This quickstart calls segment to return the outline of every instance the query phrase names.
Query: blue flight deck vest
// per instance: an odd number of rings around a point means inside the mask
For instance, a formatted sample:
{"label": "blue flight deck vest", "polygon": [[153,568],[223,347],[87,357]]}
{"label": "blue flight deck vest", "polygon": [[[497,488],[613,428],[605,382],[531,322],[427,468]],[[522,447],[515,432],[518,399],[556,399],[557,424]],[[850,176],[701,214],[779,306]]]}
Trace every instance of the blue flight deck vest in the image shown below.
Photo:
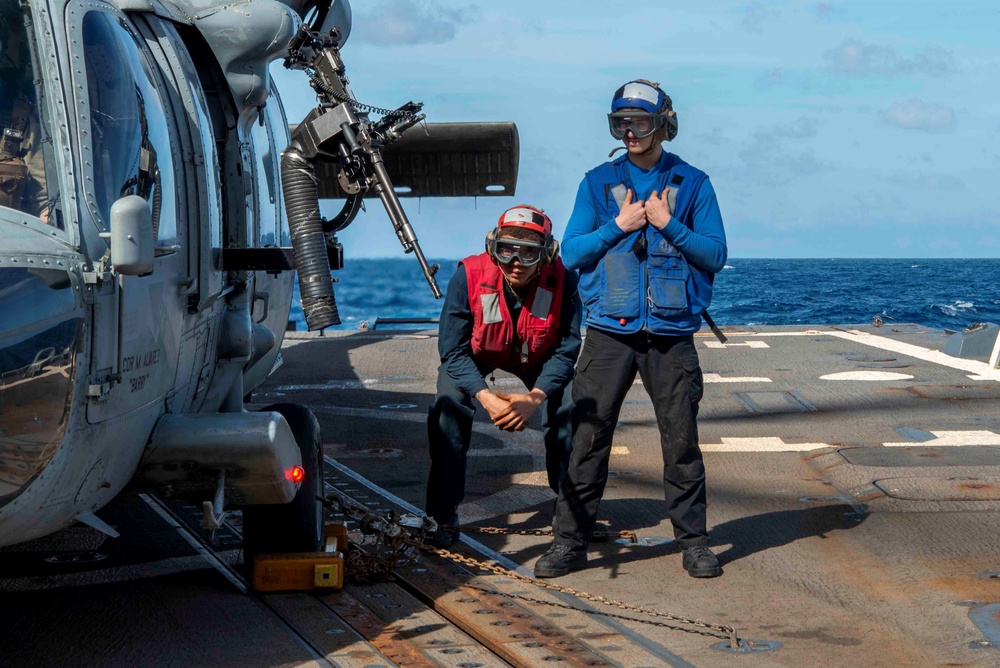
{"label": "blue flight deck vest", "polygon": [[[587,311],[587,324],[611,332],[632,333],[642,330],[661,335],[684,335],[696,332],[700,327],[702,314],[710,305],[714,274],[691,265],[680,251],[670,243],[662,232],[650,224],[620,239],[597,264],[580,269],[579,291]],[[617,218],[628,188],[637,193],[628,174],[627,154],[587,172],[586,178],[597,219],[602,224]],[[694,203],[703,182],[708,176],[672,155],[676,162],[671,169],[660,174],[656,191],[668,189],[673,217],[692,230]]]}

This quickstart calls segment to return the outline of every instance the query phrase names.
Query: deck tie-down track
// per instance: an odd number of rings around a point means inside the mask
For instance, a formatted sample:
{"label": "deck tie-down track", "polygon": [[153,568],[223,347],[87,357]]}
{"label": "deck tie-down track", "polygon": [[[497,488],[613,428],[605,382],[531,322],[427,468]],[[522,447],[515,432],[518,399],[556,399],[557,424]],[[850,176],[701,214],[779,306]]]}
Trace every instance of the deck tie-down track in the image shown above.
{"label": "deck tie-down track", "polygon": [[[393,570],[393,578],[405,589],[513,665],[538,666],[540,661],[588,666],[621,665],[690,665],[684,660],[623,625],[618,620],[636,622],[714,638],[713,649],[736,653],[753,653],[778,649],[781,643],[736,638],[736,631],[731,627],[675,615],[581,592],[546,581],[540,581],[507,567],[465,554],[427,547],[421,558],[403,563]],[[381,489],[328,457],[327,484],[344,503],[383,513],[406,514],[417,509]],[[492,552],[463,536],[462,542],[487,553]],[[590,607],[587,600],[613,609]],[[493,553],[495,561],[506,561]],[[351,536],[361,539],[360,532]]]}

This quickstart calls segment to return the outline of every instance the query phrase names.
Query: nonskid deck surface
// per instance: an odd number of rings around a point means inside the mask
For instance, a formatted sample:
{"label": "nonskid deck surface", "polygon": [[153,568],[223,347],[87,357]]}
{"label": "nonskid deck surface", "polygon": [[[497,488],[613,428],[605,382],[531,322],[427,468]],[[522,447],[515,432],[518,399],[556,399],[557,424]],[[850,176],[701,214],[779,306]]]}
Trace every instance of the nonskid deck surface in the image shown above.
{"label": "nonskid deck surface", "polygon": [[[429,557],[390,583],[319,598],[302,594],[246,597],[144,500],[123,496],[101,513],[124,537],[111,542],[80,526],[33,546],[4,549],[0,587],[6,601],[0,620],[8,631],[0,641],[0,665],[401,665],[519,665],[728,666],[741,661],[763,666],[990,666],[1000,664],[1000,410],[1000,375],[981,364],[940,355],[945,335],[916,326],[765,328],[735,332],[723,348],[710,335],[696,338],[706,382],[699,429],[708,469],[710,531],[726,572],[720,579],[695,580],[685,574],[663,510],[658,437],[650,403],[638,381],[628,397],[615,438],[611,477],[599,516],[614,528],[636,530],[639,544],[595,543],[587,569],[554,581],[574,589],[740,630],[740,637],[782,643],[778,651],[738,657],[712,649],[720,637],[587,614],[483,593],[503,590],[582,609],[598,605],[470,569],[449,568]],[[426,413],[434,393],[437,365],[436,332],[291,333],[285,342],[282,367],[253,397],[250,409],[287,401],[309,405],[321,421],[332,489],[349,490],[369,506],[411,511],[422,507],[427,468]],[[462,522],[522,529],[547,529],[554,498],[545,481],[539,425],[519,434],[501,433],[478,411]],[[528,571],[550,540],[543,536],[469,534],[459,551]],[[88,564],[44,562],[53,555],[85,560],[89,552],[105,559]],[[222,560],[238,560],[238,543],[222,540]],[[499,375],[498,389],[517,389],[519,381]]]}
{"label": "nonskid deck surface", "polygon": [[[782,650],[753,658],[762,665],[996,665],[1000,638],[992,604],[1000,597],[1000,506],[1000,374],[983,363],[943,356],[944,333],[913,325],[886,326],[772,327],[732,331],[725,347],[708,334],[696,338],[706,383],[698,427],[708,470],[710,531],[726,573],[714,580],[694,580],[681,570],[679,553],[663,510],[659,441],[651,405],[638,379],[627,398],[616,433],[611,477],[599,515],[616,529],[634,529],[640,545],[593,544],[588,568],[557,581],[572,588],[738,627],[745,637],[783,642]],[[284,366],[253,397],[256,405],[292,400],[312,406],[321,421],[327,455],[416,507],[422,508],[427,471],[426,414],[434,394],[437,360],[435,331],[290,333],[283,350]],[[553,504],[544,473],[538,423],[519,435],[500,432],[478,411],[469,466],[467,498],[460,511],[462,523],[519,528],[548,528]],[[735,657],[713,651],[704,637],[629,623],[638,632],[693,665],[728,665]],[[472,537],[512,562],[529,568],[548,545],[548,537],[478,535]],[[520,381],[498,374],[497,389],[517,389]]]}

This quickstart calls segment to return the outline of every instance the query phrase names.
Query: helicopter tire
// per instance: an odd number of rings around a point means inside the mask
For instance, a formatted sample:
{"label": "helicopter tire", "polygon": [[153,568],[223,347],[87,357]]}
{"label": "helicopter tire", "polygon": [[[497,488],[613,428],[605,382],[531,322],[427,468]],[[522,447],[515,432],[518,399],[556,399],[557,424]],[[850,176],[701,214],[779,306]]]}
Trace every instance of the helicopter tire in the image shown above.
{"label": "helicopter tire", "polygon": [[244,563],[249,567],[257,555],[262,554],[309,552],[321,551],[323,542],[323,505],[318,499],[323,494],[323,456],[321,447],[319,422],[308,408],[297,404],[283,403],[265,407],[263,411],[278,412],[286,419],[300,449],[305,478],[293,500],[286,504],[278,504],[247,506],[243,508],[243,541]]}

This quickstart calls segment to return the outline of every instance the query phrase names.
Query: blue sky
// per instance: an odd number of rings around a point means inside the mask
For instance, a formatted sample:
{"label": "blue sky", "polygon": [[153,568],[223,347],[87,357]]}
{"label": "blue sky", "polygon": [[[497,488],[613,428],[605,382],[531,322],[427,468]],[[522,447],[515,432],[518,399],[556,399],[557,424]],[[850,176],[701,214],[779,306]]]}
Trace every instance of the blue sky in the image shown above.
{"label": "blue sky", "polygon": [[[656,80],[673,99],[679,118],[679,136],[664,147],[710,174],[723,213],[731,257],[997,257],[1000,253],[1000,141],[1000,15],[994,3],[966,0],[948,2],[894,1],[635,3],[552,0],[515,0],[494,4],[428,0],[354,0],[354,29],[343,53],[354,92],[361,102],[387,107],[421,99],[429,121],[512,120],[518,125],[521,149],[517,195],[510,198],[402,200],[427,256],[455,259],[481,250],[483,236],[505,208],[525,201],[549,212],[561,237],[583,173],[602,162],[617,144],[608,134],[606,116],[613,90],[633,77]],[[377,200],[341,236],[348,257],[402,257],[401,250]],[[315,102],[302,74],[278,68],[273,70],[290,122],[297,122]]]}

